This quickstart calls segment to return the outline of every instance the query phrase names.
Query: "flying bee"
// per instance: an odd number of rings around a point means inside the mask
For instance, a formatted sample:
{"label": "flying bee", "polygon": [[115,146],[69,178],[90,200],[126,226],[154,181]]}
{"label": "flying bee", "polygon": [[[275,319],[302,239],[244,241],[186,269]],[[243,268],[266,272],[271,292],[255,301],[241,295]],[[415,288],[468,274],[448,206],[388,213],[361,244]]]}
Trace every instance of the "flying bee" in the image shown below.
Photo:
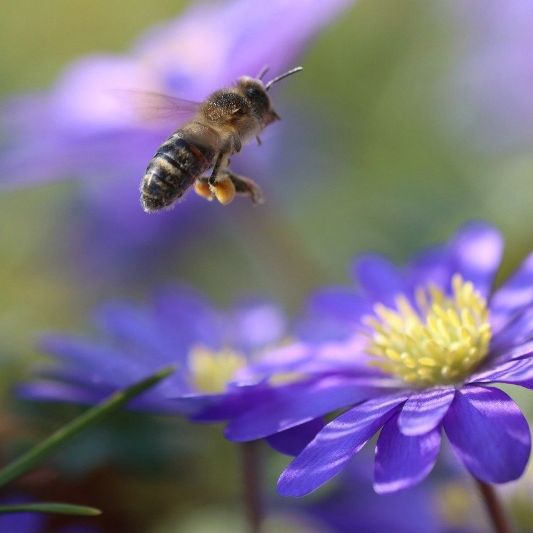
{"label": "flying bee", "polygon": [[[244,144],[255,137],[260,145],[259,135],[265,127],[280,118],[273,108],[268,92],[272,85],[285,78],[302,70],[302,67],[296,67],[264,84],[262,80],[268,69],[264,68],[256,78],[242,76],[232,87],[215,91],[202,103],[189,102],[160,95],[154,95],[166,99],[166,104],[174,107],[176,112],[183,111],[194,113],[192,118],[165,140],[149,163],[140,186],[142,207],[148,213],[171,207],[193,184],[196,193],[209,200],[215,198],[223,205],[230,203],[237,194],[248,195],[254,204],[263,202],[262,190],[253,180],[233,173],[228,167],[232,155],[239,152]],[[210,175],[204,174],[212,167]]]}

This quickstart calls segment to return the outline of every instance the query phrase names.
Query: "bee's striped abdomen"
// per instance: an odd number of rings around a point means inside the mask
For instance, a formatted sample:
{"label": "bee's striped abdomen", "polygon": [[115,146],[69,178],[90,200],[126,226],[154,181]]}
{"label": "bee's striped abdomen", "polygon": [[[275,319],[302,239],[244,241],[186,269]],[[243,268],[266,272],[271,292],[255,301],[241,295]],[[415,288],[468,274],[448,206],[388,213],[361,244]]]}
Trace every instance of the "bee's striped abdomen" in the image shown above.
{"label": "bee's striped abdomen", "polygon": [[141,183],[141,202],[145,211],[149,212],[163,209],[170,206],[183,195],[199,176],[211,166],[214,156],[213,150],[187,139],[187,133],[180,129],[163,143],[149,164]]}

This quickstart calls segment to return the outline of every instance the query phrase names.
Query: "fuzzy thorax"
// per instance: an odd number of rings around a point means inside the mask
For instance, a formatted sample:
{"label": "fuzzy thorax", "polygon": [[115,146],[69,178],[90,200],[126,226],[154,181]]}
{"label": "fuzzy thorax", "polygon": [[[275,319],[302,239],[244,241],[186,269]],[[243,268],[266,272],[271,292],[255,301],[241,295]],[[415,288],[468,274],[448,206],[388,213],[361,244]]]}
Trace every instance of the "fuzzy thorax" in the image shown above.
{"label": "fuzzy thorax", "polygon": [[492,334],[486,300],[475,289],[471,282],[465,281],[457,273],[452,280],[452,295],[448,296],[440,289],[434,286],[418,289],[416,293],[416,307],[403,295],[396,297],[396,308],[392,309],[378,303],[374,307],[375,316],[365,317],[365,324],[371,328],[369,345],[367,352],[376,358],[372,364],[414,386],[420,387],[461,382],[477,367],[487,354]]}
{"label": "fuzzy thorax", "polygon": [[202,346],[197,346],[191,350],[188,361],[192,384],[199,392],[208,393],[219,393],[225,391],[229,382],[233,380],[237,372],[246,365],[246,359],[244,355],[230,349],[225,349],[218,351],[214,351]]}

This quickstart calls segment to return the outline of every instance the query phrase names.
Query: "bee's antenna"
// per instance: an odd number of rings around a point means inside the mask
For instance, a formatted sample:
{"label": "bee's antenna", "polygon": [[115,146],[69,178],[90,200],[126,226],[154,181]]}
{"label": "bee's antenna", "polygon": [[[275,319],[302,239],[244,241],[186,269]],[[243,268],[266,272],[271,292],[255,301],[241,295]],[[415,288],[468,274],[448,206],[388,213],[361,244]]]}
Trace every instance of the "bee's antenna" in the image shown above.
{"label": "bee's antenna", "polygon": [[266,65],[261,69],[256,77],[256,79],[263,80],[261,79],[265,76],[269,69],[269,67],[270,66]]}
{"label": "bee's antenna", "polygon": [[276,77],[268,82],[265,86],[265,90],[268,91],[272,85],[287,77],[292,75],[303,70],[303,67],[299,66],[288,71],[281,75]]}

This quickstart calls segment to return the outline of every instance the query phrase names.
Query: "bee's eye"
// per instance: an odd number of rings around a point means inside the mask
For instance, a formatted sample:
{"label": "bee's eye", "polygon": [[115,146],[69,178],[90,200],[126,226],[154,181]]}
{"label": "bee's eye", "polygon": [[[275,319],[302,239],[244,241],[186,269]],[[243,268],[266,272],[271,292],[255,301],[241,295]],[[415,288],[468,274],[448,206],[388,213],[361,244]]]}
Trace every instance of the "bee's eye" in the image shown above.
{"label": "bee's eye", "polygon": [[254,87],[250,87],[246,89],[246,95],[249,99],[253,99],[257,98],[260,94],[260,92],[258,88]]}

